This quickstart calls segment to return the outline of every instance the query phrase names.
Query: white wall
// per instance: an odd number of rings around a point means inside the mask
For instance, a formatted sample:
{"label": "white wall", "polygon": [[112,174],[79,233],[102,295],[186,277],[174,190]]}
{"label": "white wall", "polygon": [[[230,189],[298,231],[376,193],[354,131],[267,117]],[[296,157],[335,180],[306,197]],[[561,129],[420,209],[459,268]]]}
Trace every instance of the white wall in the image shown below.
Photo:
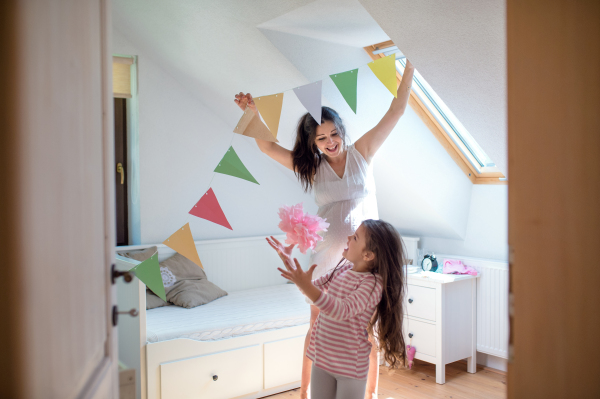
{"label": "white wall", "polygon": [[[170,236],[174,231],[190,220],[195,240],[264,235],[278,233],[277,208],[284,204],[293,204],[303,201],[310,212],[317,212],[311,196],[303,194],[291,172],[278,167],[258,150],[254,140],[231,133],[233,127],[226,124],[159,65],[141,48],[128,41],[118,29],[113,31],[113,53],[138,55],[140,186],[141,243],[160,243]],[[187,213],[209,187],[210,183],[234,231],[193,216]],[[232,139],[234,148],[248,169],[261,185],[256,185],[247,181],[212,172],[227,150]]]}
{"label": "white wall", "polygon": [[421,248],[439,253],[508,261],[508,185],[474,185],[472,190],[471,203],[469,211],[466,232],[464,240],[454,240],[424,236],[420,242]]}

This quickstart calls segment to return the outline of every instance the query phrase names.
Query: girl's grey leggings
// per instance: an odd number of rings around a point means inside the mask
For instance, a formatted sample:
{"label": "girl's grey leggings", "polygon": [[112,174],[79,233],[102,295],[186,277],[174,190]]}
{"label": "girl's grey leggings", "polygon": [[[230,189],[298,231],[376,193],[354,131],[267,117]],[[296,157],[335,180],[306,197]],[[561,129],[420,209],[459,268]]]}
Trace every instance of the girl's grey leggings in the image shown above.
{"label": "girl's grey leggings", "polygon": [[360,380],[334,374],[326,371],[318,367],[313,364],[311,371],[311,399],[364,399],[366,384],[366,380]]}

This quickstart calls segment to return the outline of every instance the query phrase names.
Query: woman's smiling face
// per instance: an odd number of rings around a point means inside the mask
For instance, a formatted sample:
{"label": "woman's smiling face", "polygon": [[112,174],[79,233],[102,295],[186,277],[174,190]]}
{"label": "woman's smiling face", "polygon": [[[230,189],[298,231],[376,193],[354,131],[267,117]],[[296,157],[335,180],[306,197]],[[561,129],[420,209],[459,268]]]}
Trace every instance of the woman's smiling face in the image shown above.
{"label": "woman's smiling face", "polygon": [[321,152],[329,157],[335,157],[341,155],[343,151],[343,144],[342,139],[337,130],[335,124],[331,121],[324,121],[321,125],[316,127],[316,135],[315,142],[317,146],[321,151]]}

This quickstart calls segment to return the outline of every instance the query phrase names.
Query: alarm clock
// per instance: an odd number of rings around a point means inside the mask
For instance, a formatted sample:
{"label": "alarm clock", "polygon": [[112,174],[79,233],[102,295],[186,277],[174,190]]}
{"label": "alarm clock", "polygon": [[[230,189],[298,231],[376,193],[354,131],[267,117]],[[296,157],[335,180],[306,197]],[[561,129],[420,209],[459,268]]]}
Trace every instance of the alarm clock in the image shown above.
{"label": "alarm clock", "polygon": [[423,271],[427,271],[436,272],[438,265],[437,259],[435,255],[431,254],[432,255],[425,255],[422,261],[421,262],[421,266],[423,270]]}

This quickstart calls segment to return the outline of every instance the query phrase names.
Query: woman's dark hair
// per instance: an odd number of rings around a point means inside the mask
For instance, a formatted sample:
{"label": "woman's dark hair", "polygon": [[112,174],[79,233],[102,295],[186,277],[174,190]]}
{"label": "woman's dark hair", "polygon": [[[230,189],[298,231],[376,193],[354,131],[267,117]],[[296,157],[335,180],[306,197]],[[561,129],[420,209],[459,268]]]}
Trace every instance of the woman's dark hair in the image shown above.
{"label": "woman's dark hair", "polygon": [[[384,353],[384,358],[391,368],[406,365],[406,347],[403,334],[404,297],[406,291],[403,266],[405,262],[405,255],[406,251],[401,237],[391,224],[384,221],[368,219],[361,223],[365,228],[366,250],[374,253],[374,258],[371,262],[370,272],[374,275],[378,275],[381,279],[382,287],[382,297],[367,328],[370,336],[374,337],[375,342]],[[343,257],[324,284],[332,280],[337,270],[347,263]]]}
{"label": "woman's dark hair", "polygon": [[[312,188],[316,171],[322,161],[322,155],[319,151],[315,141],[317,128],[319,125],[315,119],[308,112],[300,118],[297,129],[296,139],[292,153],[294,171],[302,186],[305,192],[309,192]],[[345,148],[346,146],[346,135],[343,123],[337,112],[329,107],[322,107],[321,123],[327,121],[331,121],[335,126]]]}

